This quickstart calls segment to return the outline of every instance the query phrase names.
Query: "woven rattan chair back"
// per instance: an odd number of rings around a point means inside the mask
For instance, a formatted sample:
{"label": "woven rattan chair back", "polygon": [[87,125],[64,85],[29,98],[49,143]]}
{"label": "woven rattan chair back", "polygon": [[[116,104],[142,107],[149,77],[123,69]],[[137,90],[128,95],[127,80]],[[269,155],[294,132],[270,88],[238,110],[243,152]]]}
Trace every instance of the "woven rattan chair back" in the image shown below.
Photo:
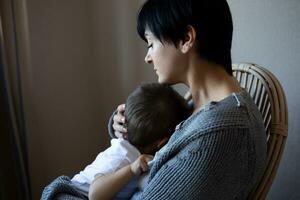
{"label": "woven rattan chair back", "polygon": [[[287,104],[284,92],[281,85],[275,76],[271,72],[264,68],[255,64],[245,63],[233,64],[233,74],[243,88],[247,90],[252,97],[261,113],[263,118],[267,136],[267,164],[265,170],[261,179],[253,189],[248,199],[251,200],[261,200],[265,199],[274,179],[281,159],[288,133],[288,113]],[[188,91],[185,96],[186,100],[191,100],[191,95]]]}
{"label": "woven rattan chair back", "polygon": [[274,179],[281,159],[288,133],[288,112],[286,98],[281,85],[275,76],[271,72],[264,68],[255,64],[245,63],[233,64],[233,74],[239,82],[241,86],[247,90],[254,100],[263,117],[267,135],[267,164],[263,176],[251,193],[248,199],[259,200],[265,199]]}

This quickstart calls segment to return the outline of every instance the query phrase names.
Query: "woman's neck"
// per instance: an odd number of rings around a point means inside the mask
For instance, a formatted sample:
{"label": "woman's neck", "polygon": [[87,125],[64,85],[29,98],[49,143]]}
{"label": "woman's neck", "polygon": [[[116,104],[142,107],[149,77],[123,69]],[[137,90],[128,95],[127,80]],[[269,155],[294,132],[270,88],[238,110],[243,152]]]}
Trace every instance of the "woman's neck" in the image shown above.
{"label": "woman's neck", "polygon": [[215,64],[210,63],[202,61],[199,65],[191,65],[187,74],[187,85],[189,86],[192,96],[194,104],[194,112],[196,112],[199,108],[208,103],[212,101],[219,101],[223,99],[232,93],[237,92],[241,90],[239,84],[234,77],[229,75],[223,68]]}

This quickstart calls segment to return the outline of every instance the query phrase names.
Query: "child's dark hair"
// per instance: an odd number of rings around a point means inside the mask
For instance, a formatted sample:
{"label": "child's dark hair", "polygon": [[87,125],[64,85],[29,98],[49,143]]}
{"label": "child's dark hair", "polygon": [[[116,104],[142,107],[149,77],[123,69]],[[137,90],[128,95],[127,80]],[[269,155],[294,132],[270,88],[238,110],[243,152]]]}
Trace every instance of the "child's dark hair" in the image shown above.
{"label": "child's dark hair", "polygon": [[143,84],[131,93],[126,102],[125,113],[127,131],[128,133],[128,141],[139,149],[139,150],[152,144],[163,138],[170,137],[175,130],[176,125],[185,119],[189,116],[189,109],[186,100],[169,86],[165,84],[153,83],[146,84]]}
{"label": "child's dark hair", "polygon": [[211,62],[217,63],[224,67],[228,74],[232,75],[231,49],[233,28],[232,18],[230,10],[226,0],[148,0],[142,7],[138,15],[137,22],[137,29],[141,38],[146,41],[145,34],[145,30],[149,29],[162,43],[166,42],[171,43],[178,47],[179,41],[184,40],[187,32],[189,24],[196,30],[196,43],[199,56]]}

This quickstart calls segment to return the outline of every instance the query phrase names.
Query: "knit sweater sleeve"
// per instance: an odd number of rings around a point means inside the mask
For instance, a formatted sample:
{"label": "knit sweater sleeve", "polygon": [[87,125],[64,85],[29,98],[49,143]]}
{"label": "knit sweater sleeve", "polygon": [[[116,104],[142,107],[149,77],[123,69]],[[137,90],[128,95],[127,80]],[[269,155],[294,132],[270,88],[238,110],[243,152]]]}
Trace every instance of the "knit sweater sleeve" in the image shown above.
{"label": "knit sweater sleeve", "polygon": [[211,130],[205,133],[201,133],[201,136],[196,138],[190,138],[191,142],[187,142],[184,147],[180,147],[180,152],[168,159],[156,169],[154,168],[155,173],[150,173],[150,180],[144,191],[140,193],[137,199],[141,199],[145,200],[150,199],[154,200],[161,199],[190,199],[245,199],[251,184],[251,176],[253,175],[255,159],[253,155],[253,146],[249,134],[248,128],[234,128],[223,128],[220,130]]}

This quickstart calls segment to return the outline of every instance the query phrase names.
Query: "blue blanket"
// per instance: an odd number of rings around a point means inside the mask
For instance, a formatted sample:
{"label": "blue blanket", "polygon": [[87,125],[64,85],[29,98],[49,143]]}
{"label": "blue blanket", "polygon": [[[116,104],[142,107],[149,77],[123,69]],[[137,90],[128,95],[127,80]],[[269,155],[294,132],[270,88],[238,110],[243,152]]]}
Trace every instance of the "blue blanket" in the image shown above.
{"label": "blue blanket", "polygon": [[70,178],[66,176],[61,176],[57,178],[47,186],[44,189],[41,198],[41,200],[88,200],[88,198],[76,190],[76,189],[72,183]]}

